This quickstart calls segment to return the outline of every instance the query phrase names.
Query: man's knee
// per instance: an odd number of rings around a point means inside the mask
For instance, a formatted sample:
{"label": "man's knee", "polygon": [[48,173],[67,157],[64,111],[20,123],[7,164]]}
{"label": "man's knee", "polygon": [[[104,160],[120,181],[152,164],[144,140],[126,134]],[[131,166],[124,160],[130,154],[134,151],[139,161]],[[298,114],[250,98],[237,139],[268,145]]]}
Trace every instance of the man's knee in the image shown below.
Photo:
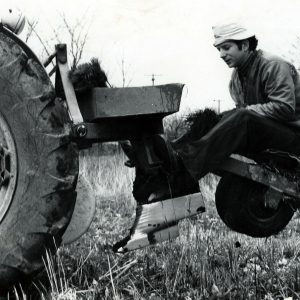
{"label": "man's knee", "polygon": [[261,118],[261,116],[257,114],[257,113],[247,109],[243,108],[239,109],[238,109],[230,116],[231,120],[240,124],[248,123],[252,121],[255,121]]}

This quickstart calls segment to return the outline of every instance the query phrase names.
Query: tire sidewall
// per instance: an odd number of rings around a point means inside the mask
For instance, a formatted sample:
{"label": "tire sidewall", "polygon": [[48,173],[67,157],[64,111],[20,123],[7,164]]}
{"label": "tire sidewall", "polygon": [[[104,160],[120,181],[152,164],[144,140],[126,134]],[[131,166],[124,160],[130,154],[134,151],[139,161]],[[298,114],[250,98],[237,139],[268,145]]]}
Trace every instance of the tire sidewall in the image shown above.
{"label": "tire sidewall", "polygon": [[236,175],[228,174],[221,178],[216,191],[216,206],[219,216],[226,225],[233,230],[253,237],[267,237],[278,233],[285,228],[293,216],[294,212],[288,204],[284,202],[280,202],[278,208],[270,218],[264,219],[255,218],[253,214],[249,213],[246,194],[248,189],[251,189],[254,184],[259,184]]}

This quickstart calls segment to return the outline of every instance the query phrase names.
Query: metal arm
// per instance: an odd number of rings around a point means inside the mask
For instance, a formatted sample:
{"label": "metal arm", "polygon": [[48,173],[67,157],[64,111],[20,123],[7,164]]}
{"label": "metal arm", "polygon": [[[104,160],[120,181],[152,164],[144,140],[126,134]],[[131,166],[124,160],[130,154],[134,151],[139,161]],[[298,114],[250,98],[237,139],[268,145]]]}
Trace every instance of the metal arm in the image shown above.
{"label": "metal arm", "polygon": [[66,44],[57,44],[56,47],[56,54],[57,74],[60,78],[67,103],[71,119],[74,126],[75,134],[79,137],[83,137],[87,134],[87,130],[80,110],[78,104],[75,92],[73,85],[68,76],[69,70],[68,62],[67,57],[67,49]]}

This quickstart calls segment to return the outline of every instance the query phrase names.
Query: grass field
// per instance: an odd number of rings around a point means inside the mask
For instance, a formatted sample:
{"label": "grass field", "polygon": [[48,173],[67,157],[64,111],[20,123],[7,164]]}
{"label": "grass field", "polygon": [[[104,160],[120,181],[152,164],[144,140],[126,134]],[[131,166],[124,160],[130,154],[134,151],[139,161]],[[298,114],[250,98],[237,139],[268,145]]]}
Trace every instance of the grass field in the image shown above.
{"label": "grass field", "polygon": [[155,300],[166,299],[300,299],[300,241],[298,212],[283,233],[267,239],[255,239],[232,232],[219,219],[214,206],[214,188],[216,184],[216,177],[205,178],[201,183],[201,188],[206,200],[206,212],[191,220],[185,220],[180,223],[180,237],[173,241],[169,241],[162,244],[122,255],[114,254],[111,250],[111,245],[126,235],[134,218],[135,206],[131,194],[134,171],[124,166],[125,156],[121,154],[96,157],[97,148],[82,154],[81,170],[96,190],[97,204],[97,211],[90,230],[75,243],[60,248],[54,257],[48,257],[45,262],[47,269],[35,280],[35,286],[30,287],[31,295],[24,293],[23,298],[30,299],[147,299]]}

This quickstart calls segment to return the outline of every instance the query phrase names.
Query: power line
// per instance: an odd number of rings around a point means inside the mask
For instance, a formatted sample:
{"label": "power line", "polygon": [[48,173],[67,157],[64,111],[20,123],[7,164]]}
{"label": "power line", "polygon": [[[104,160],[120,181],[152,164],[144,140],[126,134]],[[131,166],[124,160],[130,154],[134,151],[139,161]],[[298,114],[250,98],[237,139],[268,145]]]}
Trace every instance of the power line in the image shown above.
{"label": "power line", "polygon": [[151,77],[152,83],[153,87],[154,86],[155,80],[156,78],[154,77],[161,76],[163,75],[159,74],[151,74],[149,75],[144,75],[147,76],[151,76],[152,78]]}
{"label": "power line", "polygon": [[220,102],[223,101],[219,99],[217,100],[213,100],[213,101],[218,103],[217,106],[217,113],[220,114]]}

